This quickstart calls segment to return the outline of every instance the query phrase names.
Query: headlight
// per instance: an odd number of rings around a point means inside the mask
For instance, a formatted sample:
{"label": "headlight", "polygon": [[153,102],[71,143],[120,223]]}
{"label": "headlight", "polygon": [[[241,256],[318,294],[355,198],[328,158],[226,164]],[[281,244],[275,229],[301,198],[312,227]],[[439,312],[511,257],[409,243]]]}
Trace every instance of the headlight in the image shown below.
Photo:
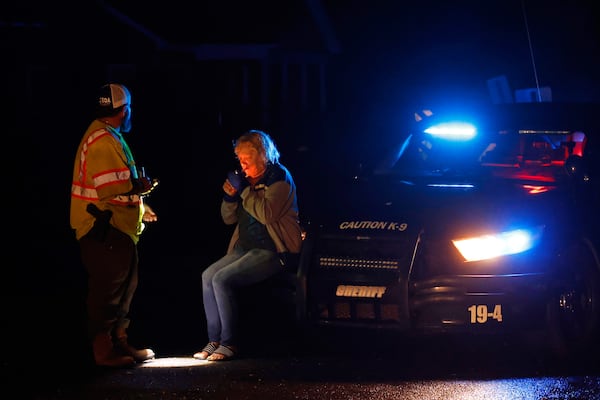
{"label": "headlight", "polygon": [[538,242],[542,232],[543,228],[530,229],[518,229],[494,234],[490,234],[467,238],[458,239],[452,241],[454,245],[464,258],[466,262],[479,261],[507,255],[522,253],[534,247]]}
{"label": "headlight", "polygon": [[437,137],[455,141],[468,141],[476,136],[476,130],[474,126],[468,123],[458,122],[448,122],[432,126],[424,130],[424,132]]}

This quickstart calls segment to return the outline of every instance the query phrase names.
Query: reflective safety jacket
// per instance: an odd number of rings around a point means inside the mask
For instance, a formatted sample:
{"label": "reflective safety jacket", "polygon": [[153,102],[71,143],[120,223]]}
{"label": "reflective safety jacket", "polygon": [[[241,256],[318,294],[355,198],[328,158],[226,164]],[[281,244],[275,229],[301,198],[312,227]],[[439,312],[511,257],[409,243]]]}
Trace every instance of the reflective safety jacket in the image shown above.
{"label": "reflective safety jacket", "polygon": [[133,187],[132,178],[137,178],[136,166],[128,146],[120,132],[108,125],[98,120],[94,120],[87,129],[78,147],[74,165],[71,192],[70,217],[70,225],[75,231],[77,241],[89,232],[96,220],[86,209],[89,203],[93,203],[100,211],[109,210],[113,213],[109,223],[117,229],[129,235],[136,245],[144,228],[142,220],[144,210],[142,197],[138,195],[122,195],[131,191]]}

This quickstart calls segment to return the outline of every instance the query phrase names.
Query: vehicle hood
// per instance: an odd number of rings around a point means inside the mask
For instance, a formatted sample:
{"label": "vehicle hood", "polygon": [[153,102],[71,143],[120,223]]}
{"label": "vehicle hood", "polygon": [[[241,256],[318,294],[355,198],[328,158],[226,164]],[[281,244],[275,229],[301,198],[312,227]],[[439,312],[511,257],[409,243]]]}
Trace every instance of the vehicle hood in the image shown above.
{"label": "vehicle hood", "polygon": [[547,224],[550,217],[555,217],[559,210],[565,210],[559,203],[564,201],[561,188],[553,185],[529,185],[522,181],[510,179],[488,179],[466,180],[432,178],[428,179],[408,180],[386,177],[373,177],[369,179],[358,179],[334,189],[336,194],[327,197],[339,199],[319,208],[319,212],[315,214],[315,221],[319,221],[319,230],[331,233],[355,235],[391,235],[417,231],[457,235],[517,228],[527,226]]}

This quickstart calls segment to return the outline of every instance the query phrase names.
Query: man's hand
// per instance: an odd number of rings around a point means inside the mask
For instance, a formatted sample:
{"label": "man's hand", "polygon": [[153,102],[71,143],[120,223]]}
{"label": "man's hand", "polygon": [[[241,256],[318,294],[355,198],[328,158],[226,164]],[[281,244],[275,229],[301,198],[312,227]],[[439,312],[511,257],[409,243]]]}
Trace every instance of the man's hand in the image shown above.
{"label": "man's hand", "polygon": [[145,195],[143,196],[148,195],[155,189],[158,184],[158,180],[154,179],[155,180],[150,180],[150,178],[146,177],[141,177],[137,180],[138,184],[141,186],[140,193],[138,194]]}
{"label": "man's hand", "polygon": [[148,204],[144,204],[144,213],[142,217],[143,222],[156,222],[158,218],[156,213],[154,211]]}

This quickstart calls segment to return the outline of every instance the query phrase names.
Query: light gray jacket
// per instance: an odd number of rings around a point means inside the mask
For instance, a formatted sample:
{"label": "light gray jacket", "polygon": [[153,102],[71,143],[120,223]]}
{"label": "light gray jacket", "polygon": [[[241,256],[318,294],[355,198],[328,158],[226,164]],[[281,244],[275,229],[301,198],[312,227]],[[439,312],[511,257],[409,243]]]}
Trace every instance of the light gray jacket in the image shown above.
{"label": "light gray jacket", "polygon": [[[221,204],[221,215],[225,224],[232,225],[238,222],[237,209],[241,206],[251,215],[265,226],[276,247],[278,253],[288,252],[293,253],[300,253],[302,238],[302,233],[299,221],[299,214],[295,184],[291,175],[287,168],[280,164],[269,164],[263,178],[253,186],[248,186],[242,190],[239,201],[223,200]],[[227,253],[231,252],[239,237],[239,224],[234,230],[228,248]]]}

